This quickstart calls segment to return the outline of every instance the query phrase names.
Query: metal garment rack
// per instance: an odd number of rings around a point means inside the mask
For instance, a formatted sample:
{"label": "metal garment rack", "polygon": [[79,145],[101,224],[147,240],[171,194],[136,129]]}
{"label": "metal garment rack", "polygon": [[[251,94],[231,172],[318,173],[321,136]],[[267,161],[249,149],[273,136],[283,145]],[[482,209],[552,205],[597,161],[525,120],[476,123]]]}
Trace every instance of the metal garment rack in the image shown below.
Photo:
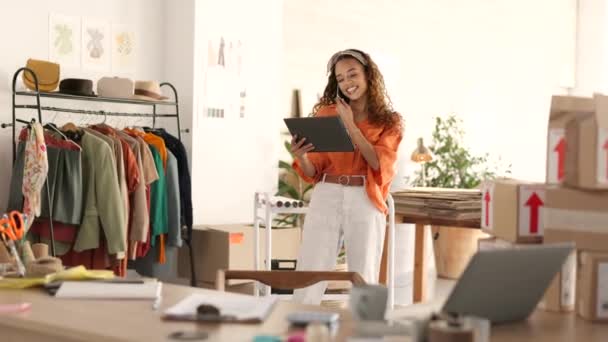
{"label": "metal garment rack", "polygon": [[[22,67],[15,72],[12,82],[12,122],[8,124],[2,123],[0,127],[4,128],[8,127],[12,127],[12,141],[13,165],[16,159],[16,122],[31,123],[26,121],[17,119],[16,112],[17,109],[33,109],[37,110],[38,120],[42,125],[42,111],[66,112],[71,113],[89,115],[117,116],[122,117],[145,117],[152,118],[152,128],[156,128],[156,122],[157,118],[176,118],[178,139],[181,141],[181,132],[178,95],[176,88],[171,83],[165,82],[160,84],[161,88],[165,86],[169,87],[172,91],[174,96],[174,101],[151,101],[131,99],[82,96],[65,94],[53,92],[40,92],[38,78],[34,71],[28,68]],[[148,106],[152,108],[152,113],[114,112],[110,111],[78,109],[41,105],[41,98],[69,100],[84,102],[110,103],[125,104],[144,106]],[[182,238],[188,247],[189,251],[191,271],[191,286],[196,286],[196,278],[191,235],[192,231],[192,227],[186,227],[182,229]],[[36,91],[17,91],[16,86],[18,76],[23,72],[29,72],[33,77]],[[52,218],[52,203],[48,186],[48,182],[46,182],[47,198],[49,209],[49,218],[52,256],[55,256],[54,236]],[[33,104],[17,104],[16,101],[17,96],[26,97],[35,97],[37,103]],[[175,107],[175,114],[161,114],[157,113],[157,106],[171,106]]]}

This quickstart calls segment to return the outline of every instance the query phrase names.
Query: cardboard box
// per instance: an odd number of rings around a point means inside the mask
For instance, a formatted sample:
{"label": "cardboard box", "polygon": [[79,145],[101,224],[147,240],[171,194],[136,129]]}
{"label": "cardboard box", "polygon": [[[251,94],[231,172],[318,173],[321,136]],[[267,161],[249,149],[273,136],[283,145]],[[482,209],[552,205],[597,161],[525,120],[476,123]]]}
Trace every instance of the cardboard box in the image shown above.
{"label": "cardboard box", "polygon": [[484,182],[481,189],[482,195],[482,206],[481,227],[484,232],[509,242],[518,243],[541,243],[543,238],[544,221],[545,185],[503,178]]}
{"label": "cardboard box", "polygon": [[593,99],[589,98],[568,96],[553,96],[552,99],[548,126],[547,143],[547,151],[546,184],[559,184],[563,183],[566,177],[566,169],[565,169],[567,149],[567,145],[566,127],[568,123],[579,115],[587,113],[593,113],[595,109]]}
{"label": "cardboard box", "polygon": [[[254,233],[252,225],[240,224],[232,224],[230,225],[208,225],[193,228],[192,239],[196,271],[197,281],[214,283],[218,269],[254,270]],[[287,228],[285,229],[272,229],[272,259],[296,259],[301,237],[301,228]],[[178,263],[178,276],[190,278],[190,266],[189,251],[186,245],[179,250]],[[260,229],[260,257],[261,267],[263,267],[263,259],[265,248],[265,229]]]}
{"label": "cardboard box", "polygon": [[565,182],[568,186],[590,190],[608,190],[608,96],[594,95],[595,108],[594,112],[576,116],[573,120],[569,121],[566,126],[566,137]]}
{"label": "cardboard box", "polygon": [[554,278],[545,293],[539,305],[539,308],[549,311],[562,312],[570,312],[575,310],[576,288],[577,254],[574,250],[567,259],[562,267],[562,269]]}
{"label": "cardboard box", "polygon": [[583,251],[580,255],[579,262],[579,271],[577,279],[577,311],[580,316],[591,321],[608,321],[608,253],[601,254]]}
{"label": "cardboard box", "polygon": [[574,242],[577,249],[604,252],[608,252],[608,192],[591,192],[559,187],[551,187],[546,189],[545,220],[545,230],[544,239],[546,243],[565,242]]}

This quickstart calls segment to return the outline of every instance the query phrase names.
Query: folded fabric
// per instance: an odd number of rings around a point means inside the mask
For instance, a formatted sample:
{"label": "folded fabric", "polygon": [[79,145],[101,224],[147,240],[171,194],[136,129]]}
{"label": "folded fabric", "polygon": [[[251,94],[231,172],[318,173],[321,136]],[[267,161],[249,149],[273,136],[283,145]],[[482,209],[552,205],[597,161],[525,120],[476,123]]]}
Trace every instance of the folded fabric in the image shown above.
{"label": "folded fabric", "polygon": [[31,287],[40,286],[56,281],[75,280],[97,280],[110,279],[114,278],[114,272],[107,270],[88,270],[83,266],[78,266],[72,268],[47,275],[43,277],[27,278],[6,278],[0,279],[0,289],[22,289]]}

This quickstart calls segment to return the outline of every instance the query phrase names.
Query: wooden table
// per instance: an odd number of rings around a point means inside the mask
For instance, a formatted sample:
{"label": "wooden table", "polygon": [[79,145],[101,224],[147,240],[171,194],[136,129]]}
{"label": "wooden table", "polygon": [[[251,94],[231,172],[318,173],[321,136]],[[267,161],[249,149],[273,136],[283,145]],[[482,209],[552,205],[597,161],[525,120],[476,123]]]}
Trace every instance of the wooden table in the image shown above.
{"label": "wooden table", "polygon": [[[415,239],[413,283],[413,302],[416,303],[422,302],[428,296],[425,292],[425,279],[424,275],[427,267],[424,256],[426,244],[424,230],[425,225],[458,227],[479,229],[481,224],[480,220],[450,220],[434,218],[426,216],[422,216],[418,217],[410,215],[406,216],[401,214],[396,209],[395,220],[395,224],[404,223],[415,224]],[[379,279],[380,283],[386,284],[387,280],[387,274],[388,226],[387,229],[381,262],[380,275]]]}
{"label": "wooden table", "polygon": [[[166,337],[171,333],[177,331],[204,331],[209,333],[209,338],[203,341],[252,341],[256,334],[267,334],[285,336],[288,330],[286,314],[299,310],[317,310],[339,312],[341,316],[339,330],[335,341],[345,341],[354,327],[352,318],[347,311],[283,302],[278,303],[272,313],[263,324],[200,324],[185,322],[169,322],[161,320],[160,313],[166,308],[174,304],[191,293],[202,293],[213,294],[214,291],[175,285],[163,284],[163,301],[160,311],[153,311],[149,301],[71,300],[56,299],[39,290],[0,290],[0,303],[13,303],[24,301],[32,303],[31,311],[20,314],[0,314],[0,340],[4,342],[55,341],[171,341]],[[511,341],[531,341],[550,342],[583,341],[588,342],[605,341],[608,334],[608,325],[591,324],[578,318],[573,314],[561,314],[537,311],[526,322],[499,325],[492,328],[492,342]],[[429,314],[430,310],[422,305],[415,305],[399,311],[400,316],[419,317]]]}
{"label": "wooden table", "polygon": [[188,322],[171,322],[161,320],[161,312],[192,293],[205,293],[212,294],[216,291],[168,284],[163,284],[163,300],[159,311],[153,311],[151,301],[70,300],[66,299],[57,299],[48,295],[40,289],[22,290],[0,290],[0,304],[5,303],[30,302],[32,306],[31,311],[21,314],[0,314],[0,341],[4,342],[51,341],[92,341],[171,341],[168,337],[171,332],[201,330],[209,333],[209,338],[203,341],[252,341],[255,335],[264,334],[285,336],[288,331],[288,323],[285,317],[288,313],[299,310],[321,310],[341,313],[341,318],[345,323],[340,325],[342,332],[349,328],[350,313],[345,311],[280,301],[263,324],[199,324]]}

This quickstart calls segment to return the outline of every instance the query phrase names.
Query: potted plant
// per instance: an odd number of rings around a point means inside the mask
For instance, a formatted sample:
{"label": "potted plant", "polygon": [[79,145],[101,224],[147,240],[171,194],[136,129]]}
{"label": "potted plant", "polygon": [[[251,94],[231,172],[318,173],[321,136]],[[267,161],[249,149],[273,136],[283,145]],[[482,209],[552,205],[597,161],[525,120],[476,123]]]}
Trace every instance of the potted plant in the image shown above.
{"label": "potted plant", "polygon": [[[510,166],[503,168],[496,164],[491,165],[489,155],[475,156],[466,149],[463,144],[464,131],[461,127],[462,121],[454,115],[450,115],[445,118],[437,117],[435,123],[431,144],[429,149],[433,155],[433,160],[423,164],[426,186],[441,188],[453,188],[468,189],[477,188],[484,179],[491,179],[502,173],[510,173]],[[442,277],[455,279],[459,277],[466,266],[470,258],[477,250],[477,240],[489,236],[478,230],[466,228],[432,226],[437,274]],[[417,171],[413,186],[422,186],[422,171]]]}

